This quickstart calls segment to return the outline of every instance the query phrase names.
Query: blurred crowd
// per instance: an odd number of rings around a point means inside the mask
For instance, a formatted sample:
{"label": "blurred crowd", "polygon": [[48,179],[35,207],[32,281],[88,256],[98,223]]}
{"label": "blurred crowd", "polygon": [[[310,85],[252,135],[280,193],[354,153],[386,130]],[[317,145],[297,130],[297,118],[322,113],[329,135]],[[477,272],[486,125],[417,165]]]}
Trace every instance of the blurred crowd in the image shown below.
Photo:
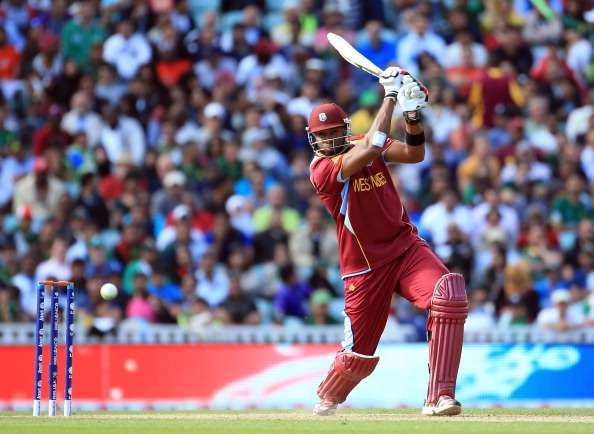
{"label": "blurred crowd", "polygon": [[[421,164],[393,166],[393,178],[420,233],[452,271],[466,276],[471,304],[468,329],[536,323],[559,331],[594,324],[594,6],[589,0],[444,0],[151,0],[1,0],[0,9],[0,322],[30,321],[35,315],[35,282],[46,279],[72,280],[76,286],[79,318],[92,334],[107,334],[124,322],[175,323],[195,330],[210,324],[340,324],[342,285],[339,274],[336,236],[330,217],[317,200],[309,180],[310,149],[304,127],[312,106],[334,100],[351,114],[353,134],[367,131],[383,96],[375,78],[346,64],[327,44],[326,32],[339,33],[381,68],[396,63],[420,78],[430,90],[430,105],[424,112],[428,154]],[[425,314],[395,297],[392,319],[424,329]],[[108,303],[100,298],[99,287],[109,281],[121,288],[117,299]],[[403,138],[401,114],[395,113],[392,136]]]}

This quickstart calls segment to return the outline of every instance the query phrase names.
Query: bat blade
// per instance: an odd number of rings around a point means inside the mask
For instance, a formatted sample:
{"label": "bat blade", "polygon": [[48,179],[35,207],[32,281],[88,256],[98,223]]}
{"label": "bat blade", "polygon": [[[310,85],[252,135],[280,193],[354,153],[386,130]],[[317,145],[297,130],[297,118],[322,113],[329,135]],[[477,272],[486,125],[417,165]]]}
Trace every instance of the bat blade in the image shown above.
{"label": "bat blade", "polygon": [[376,65],[358,51],[342,37],[329,31],[327,38],[329,42],[338,52],[344,59],[356,67],[365,71],[374,76],[379,77],[383,70]]}

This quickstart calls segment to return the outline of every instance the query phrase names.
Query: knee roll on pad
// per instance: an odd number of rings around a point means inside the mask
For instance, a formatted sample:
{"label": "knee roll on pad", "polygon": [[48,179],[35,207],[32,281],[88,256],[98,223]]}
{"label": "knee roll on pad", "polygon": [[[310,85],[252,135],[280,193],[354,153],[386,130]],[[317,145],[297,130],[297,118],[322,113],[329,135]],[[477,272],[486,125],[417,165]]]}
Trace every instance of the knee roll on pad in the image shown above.
{"label": "knee roll on pad", "polygon": [[364,378],[370,375],[374,370],[379,360],[379,356],[367,356],[352,352],[341,352],[337,354],[324,381],[319,385],[317,393],[321,399],[335,403],[341,403],[345,401],[348,395],[357,384]]}
{"label": "knee roll on pad", "polygon": [[434,292],[431,302],[430,309],[430,315],[434,322],[438,319],[448,319],[454,322],[464,322],[468,314],[468,304],[465,287],[464,279],[462,275],[455,273],[448,273],[441,277],[435,285]]}

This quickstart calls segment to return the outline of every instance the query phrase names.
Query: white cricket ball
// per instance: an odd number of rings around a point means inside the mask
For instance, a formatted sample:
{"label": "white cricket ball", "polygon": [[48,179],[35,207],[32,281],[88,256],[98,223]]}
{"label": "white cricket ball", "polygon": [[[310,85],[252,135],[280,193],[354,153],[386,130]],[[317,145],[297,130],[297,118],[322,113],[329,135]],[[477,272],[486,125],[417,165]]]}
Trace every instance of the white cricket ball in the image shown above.
{"label": "white cricket ball", "polygon": [[118,289],[117,288],[114,284],[110,283],[106,283],[102,285],[100,289],[100,293],[102,298],[107,301],[112,300],[116,297],[118,293]]}

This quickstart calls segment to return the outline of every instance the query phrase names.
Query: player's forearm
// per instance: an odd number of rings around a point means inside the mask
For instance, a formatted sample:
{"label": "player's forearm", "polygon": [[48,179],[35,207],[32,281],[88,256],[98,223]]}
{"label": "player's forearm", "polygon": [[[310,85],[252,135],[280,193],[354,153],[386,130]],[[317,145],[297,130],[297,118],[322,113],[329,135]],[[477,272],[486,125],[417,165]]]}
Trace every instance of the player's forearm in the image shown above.
{"label": "player's forearm", "polygon": [[389,135],[391,127],[391,122],[394,108],[395,108],[396,101],[393,97],[384,98],[381,106],[365,138],[365,144],[370,145],[376,132],[381,132],[387,135]]}
{"label": "player's forearm", "polygon": [[408,157],[408,162],[414,163],[423,161],[425,154],[425,139],[422,121],[415,124],[410,124],[405,121],[405,135],[406,153]]}
{"label": "player's forearm", "polygon": [[390,128],[392,115],[395,104],[394,98],[385,98],[370,129],[366,135],[362,145],[355,146],[349,152],[344,155],[342,163],[342,176],[346,178],[357,172],[380,155],[383,150],[383,145],[388,135]]}

